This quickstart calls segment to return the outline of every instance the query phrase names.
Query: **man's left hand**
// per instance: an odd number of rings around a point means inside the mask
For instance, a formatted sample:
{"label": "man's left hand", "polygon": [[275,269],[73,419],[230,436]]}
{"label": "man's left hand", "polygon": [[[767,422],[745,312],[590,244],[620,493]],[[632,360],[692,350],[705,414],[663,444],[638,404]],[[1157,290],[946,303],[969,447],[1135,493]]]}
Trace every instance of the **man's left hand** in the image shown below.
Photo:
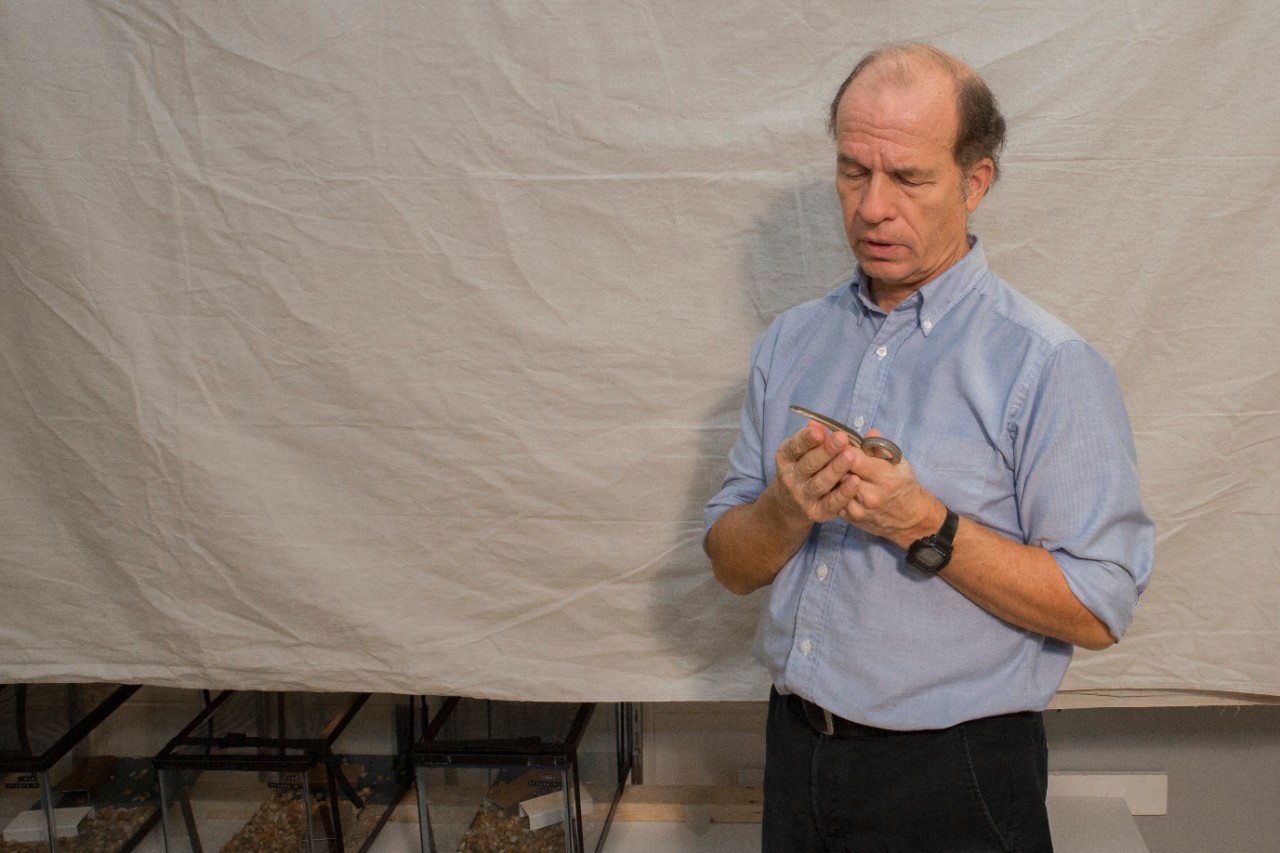
{"label": "man's left hand", "polygon": [[[919,484],[909,463],[905,458],[897,465],[859,452],[851,465],[845,482],[855,488],[853,497],[839,514],[840,518],[859,529],[894,542],[905,549],[917,539],[930,535],[938,530],[946,516],[945,506]],[[878,430],[870,430],[868,437],[879,436]]]}

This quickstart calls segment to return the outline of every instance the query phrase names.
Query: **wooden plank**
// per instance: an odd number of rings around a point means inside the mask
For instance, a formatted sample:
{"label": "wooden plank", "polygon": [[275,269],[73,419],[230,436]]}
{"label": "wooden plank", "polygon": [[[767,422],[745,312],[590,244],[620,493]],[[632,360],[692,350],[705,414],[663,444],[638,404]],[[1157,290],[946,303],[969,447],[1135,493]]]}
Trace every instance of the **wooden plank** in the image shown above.
{"label": "wooden plank", "polygon": [[763,793],[760,787],[677,785],[669,786],[647,785],[631,785],[625,789],[614,818],[618,821],[640,821],[686,823],[758,823],[762,819]]}

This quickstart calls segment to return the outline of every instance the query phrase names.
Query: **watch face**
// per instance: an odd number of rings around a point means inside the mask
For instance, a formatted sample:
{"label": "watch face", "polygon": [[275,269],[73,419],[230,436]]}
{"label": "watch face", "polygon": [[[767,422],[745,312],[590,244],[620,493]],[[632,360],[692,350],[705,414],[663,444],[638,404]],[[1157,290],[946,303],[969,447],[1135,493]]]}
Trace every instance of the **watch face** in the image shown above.
{"label": "watch face", "polygon": [[911,563],[924,571],[935,572],[945,566],[948,561],[948,554],[935,546],[930,544],[922,544],[912,550],[909,556]]}
{"label": "watch face", "polygon": [[932,570],[940,569],[947,562],[947,554],[932,546],[925,546],[915,553],[915,562],[925,569]]}

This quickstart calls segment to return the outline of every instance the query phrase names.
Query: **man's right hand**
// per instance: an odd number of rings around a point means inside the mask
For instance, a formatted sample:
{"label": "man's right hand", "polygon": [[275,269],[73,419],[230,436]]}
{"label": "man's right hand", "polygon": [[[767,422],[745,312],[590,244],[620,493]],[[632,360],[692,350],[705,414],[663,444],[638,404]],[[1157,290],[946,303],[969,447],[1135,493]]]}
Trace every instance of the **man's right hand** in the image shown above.
{"label": "man's right hand", "polygon": [[841,433],[828,434],[824,426],[811,422],[781,443],[775,455],[776,475],[754,502],[733,507],[722,515],[708,533],[706,544],[716,578],[728,589],[742,595],[771,583],[779,571],[805,542],[814,524],[833,520],[848,503],[856,488],[856,479],[850,475],[850,464],[860,451],[850,446],[848,437]]}
{"label": "man's right hand", "polygon": [[773,496],[795,517],[803,516],[810,524],[826,522],[835,518],[852,498],[856,490],[856,483],[850,479],[850,467],[859,451],[850,445],[848,437],[840,432],[827,432],[826,428],[811,420],[801,429],[782,442],[775,454],[776,477],[769,486],[782,492]]}

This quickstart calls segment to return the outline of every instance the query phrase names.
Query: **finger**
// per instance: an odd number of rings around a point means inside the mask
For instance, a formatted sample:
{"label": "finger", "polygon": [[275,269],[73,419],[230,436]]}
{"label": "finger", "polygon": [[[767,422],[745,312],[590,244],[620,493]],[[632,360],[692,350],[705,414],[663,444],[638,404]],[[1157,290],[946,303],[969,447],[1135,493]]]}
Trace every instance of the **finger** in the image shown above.
{"label": "finger", "polygon": [[832,517],[838,515],[851,522],[853,518],[865,513],[865,508],[860,505],[861,496],[858,488],[862,481],[856,475],[846,474],[822,501],[822,508],[830,513]]}
{"label": "finger", "polygon": [[807,425],[784,440],[779,447],[779,454],[782,459],[788,462],[795,462],[815,448],[823,444],[827,432],[820,425],[810,421]]}
{"label": "finger", "polygon": [[823,446],[811,451],[799,460],[779,467],[779,482],[795,506],[813,522],[820,523],[832,520],[848,498],[847,494],[832,494],[838,491],[853,456],[852,448],[845,448],[835,457],[829,457]]}
{"label": "finger", "polygon": [[847,448],[809,478],[798,483],[797,500],[809,509],[811,516],[816,518],[829,519],[835,516],[849,499],[857,486],[858,480],[849,481],[849,467],[854,455],[853,448]]}
{"label": "finger", "polygon": [[[819,426],[817,431],[822,437],[812,432],[808,426],[792,437],[797,442],[787,451],[783,451],[783,455],[788,457],[787,461],[794,463],[796,474],[805,479],[813,476],[849,447],[848,437],[838,434],[828,435],[825,430]],[[789,456],[797,447],[804,449],[799,455]]]}
{"label": "finger", "polygon": [[824,494],[834,488],[848,471],[855,457],[854,449],[848,445],[848,439],[842,436],[837,438],[828,437],[820,446],[809,451],[795,463],[795,471],[800,479],[811,483],[817,494]]}

